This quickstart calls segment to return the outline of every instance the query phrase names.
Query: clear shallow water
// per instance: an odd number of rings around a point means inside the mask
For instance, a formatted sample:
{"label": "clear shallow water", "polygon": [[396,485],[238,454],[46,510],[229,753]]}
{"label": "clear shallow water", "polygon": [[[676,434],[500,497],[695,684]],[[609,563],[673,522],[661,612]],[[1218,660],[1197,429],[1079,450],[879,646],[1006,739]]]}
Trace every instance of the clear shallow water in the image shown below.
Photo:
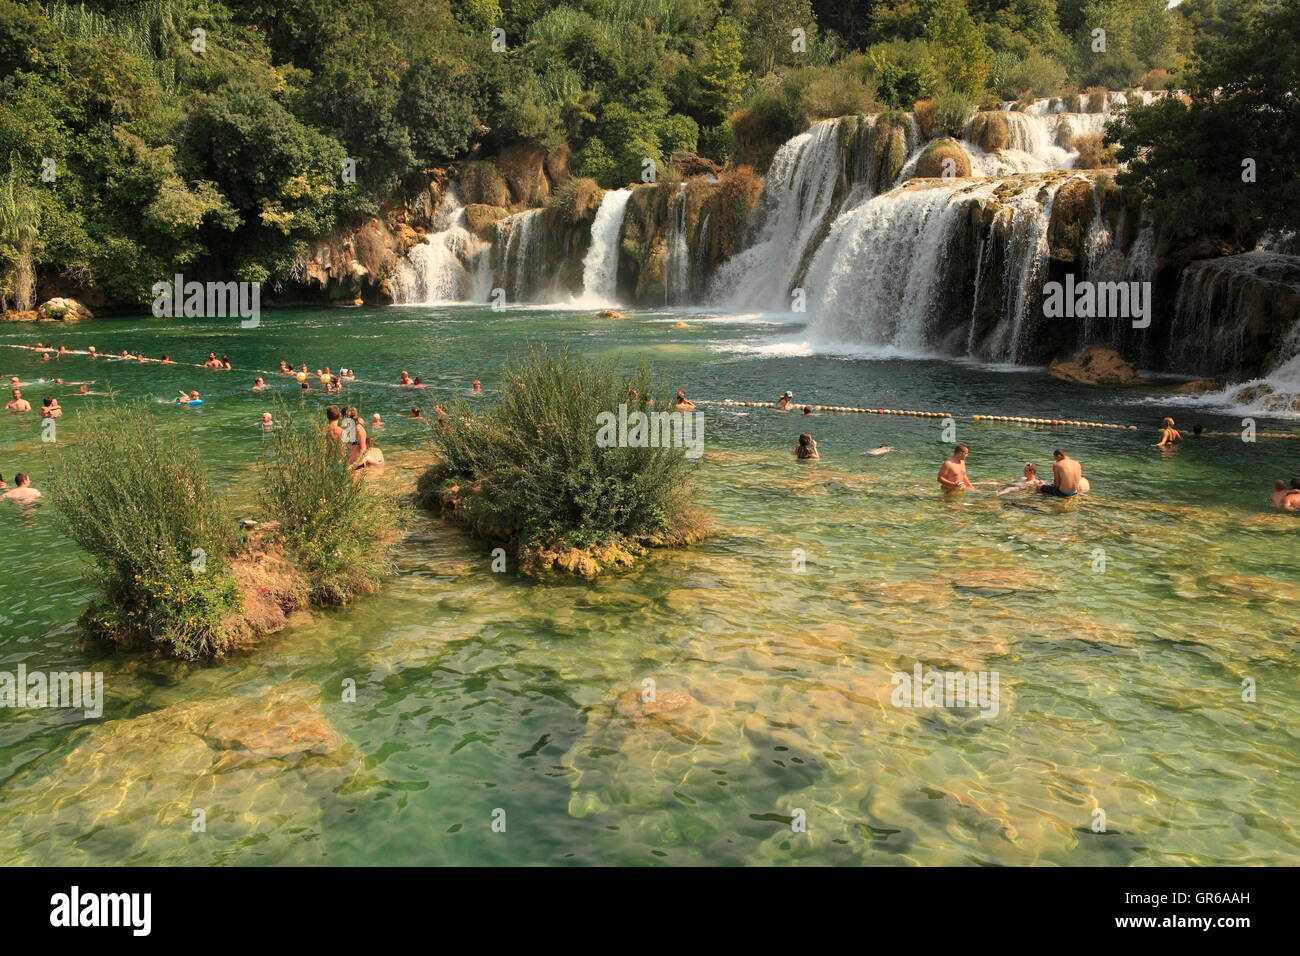
{"label": "clear shallow water", "polygon": [[[54,531],[47,509],[0,508],[0,669],[104,670],[108,705],[100,721],[59,710],[0,710],[0,861],[7,863],[551,863],[1200,864],[1300,862],[1299,720],[1297,518],[1267,510],[1271,479],[1300,471],[1295,443],[1204,438],[1170,454],[1151,448],[1155,432],[1032,429],[958,421],[974,479],[1013,479],[1026,459],[1046,468],[1058,443],[1083,462],[1095,493],[1075,502],[940,496],[933,477],[947,449],[935,420],[706,407],[706,454],[697,471],[700,500],[714,516],[717,534],[691,551],[658,553],[630,572],[587,583],[542,584],[491,572],[488,547],[424,515],[413,516],[396,578],[381,596],[299,622],[251,654],[209,666],[82,650],[73,621],[90,596],[83,557]],[[649,360],[665,383],[704,399],[770,400],[787,387],[803,402],[1155,424],[1165,410],[1150,393],[1079,389],[1035,371],[998,371],[937,361],[878,361],[771,354],[760,347],[799,330],[790,324],[698,319],[681,310],[608,322],[571,312],[453,307],[268,313],[257,331],[229,322],[134,320],[0,328],[0,344],[45,341],[201,361],[209,351],[231,354],[235,373],[67,358],[52,364],[0,347],[2,373],[107,382],[122,396],[170,398],[181,387],[203,391],[201,409],[158,407],[159,422],[184,421],[244,511],[256,513],[248,483],[261,438],[252,424],[271,398],[248,390],[253,372],[287,362],[356,367],[363,382],[394,381],[403,367],[426,380],[425,407],[479,379],[492,389],[500,362],[529,336],[630,365]],[[999,715],[890,707],[890,673],[925,668],[997,671],[1002,689]],[[390,422],[380,435],[396,482],[424,465],[424,426],[401,419],[413,392],[359,383],[344,397]],[[43,474],[38,422],[33,415],[0,419],[0,471]],[[650,678],[663,700],[690,700],[662,721],[619,699]],[[67,410],[59,439],[74,440],[84,398],[37,385],[27,397],[58,394]],[[1173,409],[1181,424],[1236,433],[1240,420]],[[817,436],[824,460],[800,466],[789,453],[801,429]],[[1242,679],[1257,682],[1258,702],[1240,702]],[[1096,807],[1106,812],[1107,833],[1091,832]],[[295,387],[275,377],[271,387],[296,402]],[[206,833],[191,831],[194,809],[206,811]],[[807,833],[790,832],[796,809],[806,813]],[[880,460],[861,453],[884,443],[896,450]],[[506,833],[491,829],[494,809],[505,810]]]}

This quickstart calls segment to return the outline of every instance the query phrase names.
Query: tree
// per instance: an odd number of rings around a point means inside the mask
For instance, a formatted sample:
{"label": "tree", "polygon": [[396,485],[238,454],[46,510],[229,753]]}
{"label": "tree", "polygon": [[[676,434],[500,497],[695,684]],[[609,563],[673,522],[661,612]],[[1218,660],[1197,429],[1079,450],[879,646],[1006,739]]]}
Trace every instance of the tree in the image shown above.
{"label": "tree", "polygon": [[720,123],[734,110],[741,100],[742,91],[749,77],[741,67],[743,56],[740,33],[734,22],[729,19],[721,19],[708,36],[705,64],[700,74],[700,106],[709,125]]}
{"label": "tree", "polygon": [[33,264],[33,249],[40,236],[40,208],[33,189],[26,181],[17,164],[11,160],[9,173],[0,182],[0,262],[10,261],[0,284],[0,305],[6,300],[12,301],[16,310],[29,310],[34,307],[35,279]]}
{"label": "tree", "polygon": [[967,9],[965,0],[935,0],[926,27],[926,37],[942,51],[941,69],[944,78],[953,89],[972,94],[982,92],[989,67],[990,51],[978,26]]}
{"label": "tree", "polygon": [[1207,46],[1189,75],[1190,106],[1172,98],[1144,107],[1135,107],[1108,129],[1108,141],[1122,143],[1117,157],[1129,166],[1116,177],[1121,184],[1135,187],[1152,203],[1154,218],[1172,235],[1185,237],[1198,234],[1216,236],[1245,247],[1265,230],[1300,231],[1300,176],[1294,158],[1300,154],[1300,101],[1294,92],[1300,88],[1300,5],[1289,1],[1260,6],[1237,33],[1217,45]]}

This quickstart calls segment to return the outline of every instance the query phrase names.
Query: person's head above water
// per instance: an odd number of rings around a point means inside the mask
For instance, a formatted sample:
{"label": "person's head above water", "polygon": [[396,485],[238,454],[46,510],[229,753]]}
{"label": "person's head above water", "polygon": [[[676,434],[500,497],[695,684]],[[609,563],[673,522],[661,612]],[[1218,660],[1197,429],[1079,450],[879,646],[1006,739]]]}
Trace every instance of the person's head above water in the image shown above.
{"label": "person's head above water", "polygon": [[813,410],[811,406],[803,406],[802,413],[806,415],[810,415],[813,414]]}
{"label": "person's head above water", "polygon": [[806,433],[801,433],[798,440],[800,447],[809,447],[813,440],[810,433],[804,432]]}
{"label": "person's head above water", "polygon": [[1031,479],[1036,477],[1037,473],[1036,465],[1031,462],[1025,464],[1023,472],[1025,477]]}

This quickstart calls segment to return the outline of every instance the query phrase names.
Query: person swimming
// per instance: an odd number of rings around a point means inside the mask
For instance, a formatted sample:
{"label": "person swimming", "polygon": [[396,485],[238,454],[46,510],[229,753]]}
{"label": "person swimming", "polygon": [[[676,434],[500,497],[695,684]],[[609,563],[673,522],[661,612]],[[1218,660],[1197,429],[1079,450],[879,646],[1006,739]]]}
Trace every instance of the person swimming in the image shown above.
{"label": "person swimming", "polygon": [[1170,417],[1165,417],[1163,422],[1160,440],[1154,447],[1170,447],[1174,444],[1183,441],[1182,436],[1176,428],[1174,419]]}
{"label": "person swimming", "polygon": [[1280,510],[1292,512],[1300,511],[1300,478],[1291,478],[1289,486],[1280,479],[1275,482],[1272,498],[1273,504]]}
{"label": "person swimming", "polygon": [[168,354],[163,354],[160,359],[160,364],[175,364]]}
{"label": "person swimming", "polygon": [[276,424],[270,412],[263,412],[260,421],[256,424],[264,431],[269,431],[274,429]]}
{"label": "person swimming", "polygon": [[789,391],[785,391],[778,399],[774,407],[778,410],[785,411],[789,410],[793,402],[793,394]]}
{"label": "person swimming", "polygon": [[673,407],[674,411],[682,411],[691,410],[696,408],[695,404],[687,398],[684,390],[679,390],[676,394]]}
{"label": "person swimming", "polygon": [[63,415],[63,410],[56,399],[52,397],[44,397],[39,416],[43,419],[52,419],[59,418]]}
{"label": "person swimming", "polygon": [[11,392],[12,397],[5,407],[8,410],[16,412],[26,412],[31,410],[30,403],[22,397],[21,389],[15,388]]}
{"label": "person swimming", "polygon": [[814,414],[814,411],[812,407],[808,405],[804,405],[802,409],[802,414],[806,416],[810,416]]}
{"label": "person swimming", "polygon": [[1038,477],[1036,466],[1033,462],[1025,464],[1021,479],[1004,485],[997,493],[1000,496],[1016,491],[1036,490],[1042,487],[1044,481]]}
{"label": "person swimming", "polygon": [[251,390],[256,391],[261,391],[266,389],[266,385],[262,376],[256,376],[252,385]]}
{"label": "person swimming", "polygon": [[398,384],[408,386],[415,383],[407,371],[404,370],[400,372]]}
{"label": "person swimming", "polygon": [[374,413],[372,417],[371,424],[370,426],[372,430],[384,427],[384,425],[380,413]]}
{"label": "person swimming", "polygon": [[482,388],[480,380],[474,380],[471,387],[470,391],[473,393],[482,393]]}
{"label": "person swimming", "polygon": [[820,456],[816,441],[812,437],[810,433],[805,432],[800,434],[797,445],[794,450],[795,457],[800,460],[819,460]]}
{"label": "person swimming", "polygon": [[30,477],[24,473],[17,473],[15,477],[15,487],[1,495],[0,499],[19,501],[29,501],[41,498],[43,494],[30,486]]}

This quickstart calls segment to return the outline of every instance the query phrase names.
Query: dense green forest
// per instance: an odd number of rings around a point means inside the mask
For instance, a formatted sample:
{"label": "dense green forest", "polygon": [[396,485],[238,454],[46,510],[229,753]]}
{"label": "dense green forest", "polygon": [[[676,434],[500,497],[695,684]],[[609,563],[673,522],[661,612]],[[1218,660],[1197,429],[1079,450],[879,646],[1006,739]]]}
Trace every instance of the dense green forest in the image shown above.
{"label": "dense green forest", "polygon": [[[1291,128],[1259,166],[1295,155],[1296,4],[1272,0],[1189,0],[1168,10],[1164,0],[345,0],[88,0],[83,3],[0,0],[0,305],[30,308],[36,276],[63,288],[96,289],[115,303],[147,303],[151,284],[180,270],[262,282],[285,273],[310,240],[383,209],[413,173],[523,143],[563,156],[565,168],[607,187],[640,179],[646,158],[667,172],[675,150],[761,168],[775,146],[819,117],[930,105],[941,123],[985,104],[1096,88],[1193,88],[1206,100],[1191,112],[1174,99],[1126,132],[1129,160],[1156,146],[1130,177],[1188,226],[1208,200],[1219,222],[1240,225],[1243,198],[1217,201],[1185,151],[1221,142],[1225,124],[1255,120],[1230,132],[1240,143],[1260,139],[1279,122],[1250,113],[1260,106],[1288,111]],[[1213,101],[1247,63],[1253,64],[1230,111]]]}

